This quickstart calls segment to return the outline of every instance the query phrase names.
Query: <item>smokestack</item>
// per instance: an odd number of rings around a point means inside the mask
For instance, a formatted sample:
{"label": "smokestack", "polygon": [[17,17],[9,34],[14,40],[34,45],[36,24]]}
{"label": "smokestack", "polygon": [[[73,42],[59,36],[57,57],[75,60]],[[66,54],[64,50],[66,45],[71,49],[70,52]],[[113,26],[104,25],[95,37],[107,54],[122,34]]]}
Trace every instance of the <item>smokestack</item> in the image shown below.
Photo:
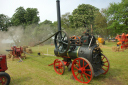
{"label": "smokestack", "polygon": [[56,0],[57,10],[57,15],[58,27],[58,31],[61,31],[61,23],[60,10],[60,0]]}

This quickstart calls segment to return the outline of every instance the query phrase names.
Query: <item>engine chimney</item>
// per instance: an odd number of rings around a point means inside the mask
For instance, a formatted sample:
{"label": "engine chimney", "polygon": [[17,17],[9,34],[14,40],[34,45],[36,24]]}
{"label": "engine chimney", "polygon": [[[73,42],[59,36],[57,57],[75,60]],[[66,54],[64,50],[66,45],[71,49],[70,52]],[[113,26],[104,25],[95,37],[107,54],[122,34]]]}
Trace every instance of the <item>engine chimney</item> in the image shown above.
{"label": "engine chimney", "polygon": [[58,27],[58,31],[61,31],[61,23],[60,10],[60,0],[56,0],[57,10],[57,15]]}

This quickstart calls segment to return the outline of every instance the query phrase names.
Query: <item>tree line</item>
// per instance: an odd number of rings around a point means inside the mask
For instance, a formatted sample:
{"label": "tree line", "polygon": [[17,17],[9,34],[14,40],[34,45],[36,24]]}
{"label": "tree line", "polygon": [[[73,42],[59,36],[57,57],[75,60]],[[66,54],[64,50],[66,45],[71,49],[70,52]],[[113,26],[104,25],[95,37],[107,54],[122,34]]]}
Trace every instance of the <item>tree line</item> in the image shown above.
{"label": "tree line", "polygon": [[[106,38],[109,36],[115,36],[118,34],[124,33],[128,33],[128,0],[122,0],[121,3],[110,3],[109,7],[104,9],[100,10],[97,8],[89,4],[83,4],[79,5],[76,9],[74,9],[72,13],[65,13],[65,14],[61,16],[61,26],[63,30],[68,30],[71,34],[74,33],[74,35],[80,35],[81,33],[82,32],[86,30],[86,29],[90,29],[93,34],[95,35],[99,35],[102,37]],[[44,25],[49,25],[51,29],[56,29],[57,31],[57,21],[53,22],[49,20],[46,20],[40,23],[39,24],[40,19],[39,15],[38,17],[39,12],[37,8],[29,8],[25,9],[22,7],[20,7],[16,9],[15,12],[11,18],[3,14],[0,14],[0,30],[4,31],[8,31],[8,27],[13,26],[17,26],[21,25],[24,26],[24,29],[28,29],[26,28],[28,25],[35,24],[39,27],[39,26]]]}

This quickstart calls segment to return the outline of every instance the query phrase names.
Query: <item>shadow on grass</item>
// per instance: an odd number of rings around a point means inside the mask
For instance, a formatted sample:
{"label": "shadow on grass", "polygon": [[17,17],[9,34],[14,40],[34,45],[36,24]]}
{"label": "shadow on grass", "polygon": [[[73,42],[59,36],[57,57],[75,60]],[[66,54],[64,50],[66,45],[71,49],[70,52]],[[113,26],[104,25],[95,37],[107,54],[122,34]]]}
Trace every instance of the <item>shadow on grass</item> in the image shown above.
{"label": "shadow on grass", "polygon": [[120,74],[121,69],[114,68],[110,68],[108,72],[106,74],[102,74],[98,76],[93,78],[95,80],[102,81],[107,78],[109,79],[110,78],[119,76]]}
{"label": "shadow on grass", "polygon": [[18,85],[22,83],[27,82],[33,78],[29,77],[20,77],[18,78],[14,78],[16,79],[12,78],[10,84],[11,85]]}
{"label": "shadow on grass", "polygon": [[121,69],[113,68],[111,68],[108,73],[100,75],[100,76],[94,78],[93,80],[101,83],[101,82],[106,84],[107,85],[124,85],[123,82],[118,79],[118,78],[121,74],[120,71],[121,73]]}

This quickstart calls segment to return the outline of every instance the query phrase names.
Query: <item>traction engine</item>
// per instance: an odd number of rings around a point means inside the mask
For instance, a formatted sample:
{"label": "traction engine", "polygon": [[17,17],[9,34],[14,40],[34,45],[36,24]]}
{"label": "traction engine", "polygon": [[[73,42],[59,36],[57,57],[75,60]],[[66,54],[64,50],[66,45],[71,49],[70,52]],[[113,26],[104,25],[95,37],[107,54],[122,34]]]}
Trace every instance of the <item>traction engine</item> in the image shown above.
{"label": "traction engine", "polygon": [[[60,75],[64,73],[65,69],[65,66],[67,66],[69,71],[72,71],[73,77],[78,81],[82,83],[89,83],[92,79],[94,75],[95,77],[101,74],[106,74],[108,72],[109,68],[110,65],[108,60],[106,56],[102,53],[102,51],[96,43],[96,38],[93,36],[89,35],[89,33],[87,32],[82,36],[79,38],[81,39],[77,38],[75,39],[71,37],[70,39],[65,31],[60,31],[55,35],[54,44],[55,42],[55,47],[54,52],[57,57],[61,57],[64,59],[62,60],[56,59],[54,62],[54,69],[56,73],[60,74]],[[61,38],[60,36],[61,33]]]}
{"label": "traction engine", "polygon": [[10,81],[10,77],[8,73],[4,72],[8,69],[7,66],[6,55],[0,55],[0,85],[9,85]]}
{"label": "traction engine", "polygon": [[[53,65],[54,65],[54,69],[56,73],[61,75],[64,74],[65,68],[65,66],[67,66],[69,71],[72,71],[73,77],[78,81],[82,83],[88,83],[92,80],[93,76],[99,76],[101,74],[106,74],[108,71],[110,66],[109,62],[107,58],[102,52],[102,51],[96,43],[96,38],[94,36],[90,35],[89,36],[89,31],[88,29],[86,33],[80,37],[76,37],[74,36],[69,38],[69,37],[66,32],[62,31],[61,32],[60,8],[59,0],[56,0],[57,4],[57,13],[58,27],[58,31],[55,35],[54,42],[55,46],[54,53],[57,57],[62,57],[63,59],[64,60],[56,59],[55,58]],[[51,63],[50,65],[52,65]]]}

